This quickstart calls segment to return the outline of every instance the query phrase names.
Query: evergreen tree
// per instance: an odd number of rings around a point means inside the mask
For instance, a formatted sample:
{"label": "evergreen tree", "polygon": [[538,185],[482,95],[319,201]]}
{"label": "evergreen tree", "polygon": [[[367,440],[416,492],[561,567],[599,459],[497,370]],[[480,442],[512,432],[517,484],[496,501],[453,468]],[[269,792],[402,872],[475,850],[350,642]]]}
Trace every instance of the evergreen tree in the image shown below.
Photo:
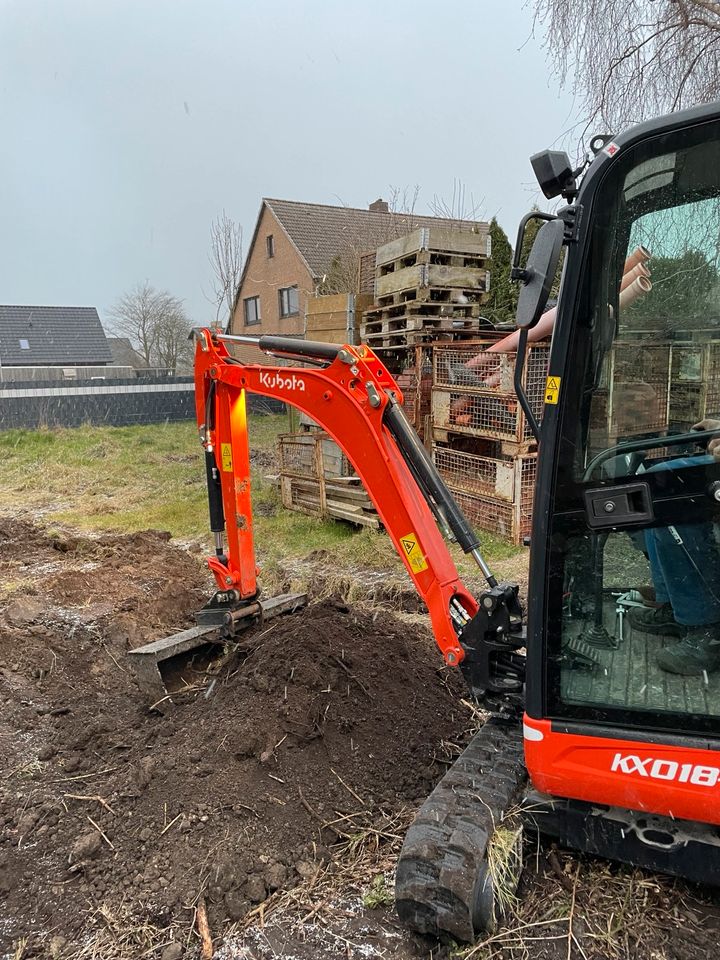
{"label": "evergreen tree", "polygon": [[482,309],[483,315],[496,324],[510,323],[514,322],[518,293],[517,284],[509,279],[513,252],[507,235],[494,216],[490,223],[489,228],[492,245],[492,256],[488,265],[490,273],[490,297],[488,302]]}

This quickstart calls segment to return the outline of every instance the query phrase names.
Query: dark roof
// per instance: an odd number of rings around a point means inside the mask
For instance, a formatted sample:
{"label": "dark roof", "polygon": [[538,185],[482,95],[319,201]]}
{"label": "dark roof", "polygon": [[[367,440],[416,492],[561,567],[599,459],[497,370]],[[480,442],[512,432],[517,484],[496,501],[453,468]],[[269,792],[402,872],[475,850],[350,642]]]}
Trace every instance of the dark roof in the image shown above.
{"label": "dark roof", "polygon": [[120,366],[131,366],[135,368],[145,368],[148,366],[144,359],[132,345],[130,339],[126,337],[107,336],[107,342],[112,354],[112,364]]}
{"label": "dark roof", "polygon": [[0,362],[4,365],[36,366],[41,365],[102,365],[112,361],[112,355],[95,307],[23,306],[0,305]]}
{"label": "dark roof", "polygon": [[365,209],[266,198],[262,201],[270,208],[307,264],[314,277],[321,277],[329,272],[333,259],[347,249],[353,249],[359,254],[374,249],[391,240],[405,235],[417,229],[445,223],[457,228],[461,226],[467,229],[475,225],[477,221],[466,221],[461,224],[458,219],[421,216],[410,213],[382,212]]}

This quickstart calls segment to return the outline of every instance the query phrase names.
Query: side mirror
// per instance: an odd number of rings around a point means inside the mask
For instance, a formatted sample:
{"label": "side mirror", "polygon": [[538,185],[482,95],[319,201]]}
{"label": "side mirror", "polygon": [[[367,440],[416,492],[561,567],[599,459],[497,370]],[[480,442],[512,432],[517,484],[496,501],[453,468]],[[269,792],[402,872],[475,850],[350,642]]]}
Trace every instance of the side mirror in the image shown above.
{"label": "side mirror", "polygon": [[545,222],[537,233],[524,270],[514,271],[514,275],[523,282],[518,301],[516,316],[516,323],[519,328],[531,328],[536,325],[543,313],[548,300],[558,265],[564,236],[565,224],[561,219],[553,219]]}

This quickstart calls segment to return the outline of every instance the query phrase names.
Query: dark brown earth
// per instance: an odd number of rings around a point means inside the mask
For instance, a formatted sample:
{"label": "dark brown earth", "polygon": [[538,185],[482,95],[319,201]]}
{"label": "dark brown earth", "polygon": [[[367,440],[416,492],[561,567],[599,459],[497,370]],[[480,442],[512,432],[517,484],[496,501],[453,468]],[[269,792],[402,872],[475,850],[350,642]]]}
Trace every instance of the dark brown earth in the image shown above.
{"label": "dark brown earth", "polygon": [[[0,760],[6,773],[0,788],[0,957],[113,960],[177,960],[199,956],[193,922],[199,899],[205,900],[218,959],[277,957],[450,957],[453,948],[418,940],[400,928],[387,901],[374,910],[362,904],[369,885],[385,871],[390,885],[398,834],[461,745],[469,719],[459,678],[444,669],[427,629],[384,614],[330,600],[257,628],[219,662],[198,656],[181,671],[187,691],[151,711],[136,687],[127,659],[128,649],[187,626],[212,587],[199,557],[156,531],[98,539],[64,532],[53,537],[31,523],[0,519]],[[720,916],[713,893],[645,873],[528,845],[522,902],[497,936],[472,954],[480,960],[606,960],[697,960],[718,952]],[[303,890],[292,920],[276,905]]]}
{"label": "dark brown earth", "polygon": [[279,888],[289,888],[315,872],[341,834],[324,822],[371,809],[379,819],[421,801],[441,773],[448,752],[440,745],[461,730],[458,678],[446,672],[429,636],[386,615],[369,615],[337,603],[321,603],[243,635],[242,646],[221,667],[210,690],[205,672],[185,670],[186,682],[205,685],[204,694],[187,693],[151,712],[136,687],[125,657],[129,648],[183,626],[202,601],[206,577],[196,557],[169,545],[167,536],[153,532],[96,541],[80,538],[49,539],[28,524],[4,522],[0,532],[2,573],[29,561],[45,573],[6,602],[0,626],[0,688],[4,702],[0,724],[0,760],[9,774],[0,794],[0,892],[5,899],[2,944],[7,947],[24,935],[42,956],[49,933],[76,944],[86,931],[89,910],[107,900],[129,898],[155,925],[184,921],[201,891],[206,895],[212,929],[219,932]]}

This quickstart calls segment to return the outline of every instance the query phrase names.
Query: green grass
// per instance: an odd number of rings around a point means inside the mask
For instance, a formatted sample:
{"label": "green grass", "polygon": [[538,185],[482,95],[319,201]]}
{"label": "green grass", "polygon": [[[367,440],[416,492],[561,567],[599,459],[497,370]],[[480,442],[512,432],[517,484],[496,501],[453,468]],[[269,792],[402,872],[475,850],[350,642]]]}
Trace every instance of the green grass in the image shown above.
{"label": "green grass", "polygon": [[[167,530],[176,538],[209,540],[203,454],[193,422],[158,425],[125,427],[83,427],[71,429],[19,430],[0,432],[0,460],[3,472],[0,487],[0,512],[21,511],[39,516],[46,525],[60,524],[91,531],[113,530],[128,532],[151,528]],[[264,476],[275,471],[269,467],[253,468],[253,493],[256,547],[260,562],[273,563],[326,551],[332,555],[332,563],[346,569],[357,565],[403,570],[387,535],[366,528],[358,530],[346,523],[320,520],[281,509],[277,487]],[[251,450],[275,452],[278,434],[288,431],[287,415],[250,416],[249,429]],[[485,534],[482,546],[491,564],[516,556],[519,550]],[[475,565],[453,549],[461,573],[476,572]]]}

